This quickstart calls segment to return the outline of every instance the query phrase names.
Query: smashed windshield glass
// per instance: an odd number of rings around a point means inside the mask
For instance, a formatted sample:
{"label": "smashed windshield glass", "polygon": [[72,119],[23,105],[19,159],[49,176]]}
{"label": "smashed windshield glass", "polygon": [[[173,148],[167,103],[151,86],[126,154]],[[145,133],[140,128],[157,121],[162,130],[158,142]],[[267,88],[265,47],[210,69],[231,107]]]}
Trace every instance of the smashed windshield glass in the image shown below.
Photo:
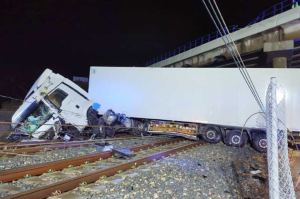
{"label": "smashed windshield glass", "polygon": [[40,102],[36,109],[24,120],[19,129],[20,131],[25,132],[29,134],[31,134],[34,132],[42,125],[51,117],[51,113],[50,113],[49,109],[44,103]]}

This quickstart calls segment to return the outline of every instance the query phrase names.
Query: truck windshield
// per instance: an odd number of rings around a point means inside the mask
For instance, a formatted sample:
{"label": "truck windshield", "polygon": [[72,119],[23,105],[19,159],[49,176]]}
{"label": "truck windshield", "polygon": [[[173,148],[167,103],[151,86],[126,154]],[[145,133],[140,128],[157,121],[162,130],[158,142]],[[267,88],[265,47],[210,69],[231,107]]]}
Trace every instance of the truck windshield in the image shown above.
{"label": "truck windshield", "polygon": [[39,102],[37,105],[23,122],[19,128],[22,132],[25,132],[30,134],[34,132],[50,118],[52,114],[51,113],[49,110],[49,109],[43,102]]}

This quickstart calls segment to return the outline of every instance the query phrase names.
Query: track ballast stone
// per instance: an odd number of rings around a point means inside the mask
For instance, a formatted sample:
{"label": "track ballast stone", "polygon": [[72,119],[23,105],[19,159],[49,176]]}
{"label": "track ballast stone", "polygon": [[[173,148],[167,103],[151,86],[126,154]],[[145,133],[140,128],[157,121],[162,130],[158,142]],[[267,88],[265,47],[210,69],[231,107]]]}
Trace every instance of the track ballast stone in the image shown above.
{"label": "track ballast stone", "polygon": [[[38,152],[34,154],[25,156],[19,155],[12,157],[0,157],[0,171],[3,170],[15,168],[25,166],[39,164],[49,162],[66,159],[76,157],[93,153],[98,152],[99,147],[94,145],[87,146],[81,147],[67,147],[67,144],[65,149],[58,149],[50,151],[44,151]],[[107,144],[112,144],[114,148],[130,147],[143,144],[152,143],[169,139],[164,137],[141,137],[141,139],[134,139],[122,140],[108,141]]]}
{"label": "track ballast stone", "polygon": [[[143,199],[162,198],[170,199],[193,198],[243,198],[243,194],[241,190],[241,186],[233,166],[233,162],[240,160],[248,161],[247,158],[257,156],[263,156],[249,147],[241,148],[235,148],[226,146],[222,144],[207,144],[166,158],[152,163],[135,168],[108,178],[101,179],[95,183],[81,186],[71,191],[51,198],[90,198],[94,199],[99,198],[139,198]],[[258,184],[257,186],[265,186],[261,188],[266,188],[265,185]],[[257,198],[254,193],[253,198]]]}

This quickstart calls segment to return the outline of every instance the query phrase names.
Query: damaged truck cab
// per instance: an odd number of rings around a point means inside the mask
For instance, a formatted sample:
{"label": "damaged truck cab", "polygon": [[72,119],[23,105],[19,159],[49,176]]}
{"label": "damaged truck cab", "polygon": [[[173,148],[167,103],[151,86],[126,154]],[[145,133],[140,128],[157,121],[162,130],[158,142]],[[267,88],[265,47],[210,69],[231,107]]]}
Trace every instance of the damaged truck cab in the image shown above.
{"label": "damaged truck cab", "polygon": [[[50,69],[46,69],[33,85],[26,96],[23,103],[14,114],[12,118],[12,128],[14,131],[8,138],[13,139],[24,137],[30,137],[39,139],[44,138],[52,139],[53,138],[59,136],[61,125],[55,125],[58,124],[65,124],[70,126],[73,131],[81,132],[92,121],[88,121],[88,112],[95,112],[94,108],[99,108],[100,106],[94,103],[89,97],[87,92],[71,81],[58,74],[53,73]],[[97,122],[94,118],[94,123]],[[64,138],[68,139],[68,136]]]}

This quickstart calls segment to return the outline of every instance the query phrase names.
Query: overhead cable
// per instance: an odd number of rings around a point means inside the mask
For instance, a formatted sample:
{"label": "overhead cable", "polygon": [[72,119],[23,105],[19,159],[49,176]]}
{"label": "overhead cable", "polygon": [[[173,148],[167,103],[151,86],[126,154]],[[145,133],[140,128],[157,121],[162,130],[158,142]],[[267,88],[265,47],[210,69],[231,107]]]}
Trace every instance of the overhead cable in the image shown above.
{"label": "overhead cable", "polygon": [[[241,74],[251,92],[259,106],[262,111],[264,112],[264,106],[255,87],[249,74],[234,42],[228,29],[228,28],[216,3],[215,0],[213,0],[214,4],[214,7],[213,5],[210,0],[208,0],[208,2],[211,8],[209,8],[207,3],[203,0],[202,1],[203,3],[208,12],[208,13],[217,29],[217,30],[229,51]],[[214,8],[215,5],[216,9]]]}

